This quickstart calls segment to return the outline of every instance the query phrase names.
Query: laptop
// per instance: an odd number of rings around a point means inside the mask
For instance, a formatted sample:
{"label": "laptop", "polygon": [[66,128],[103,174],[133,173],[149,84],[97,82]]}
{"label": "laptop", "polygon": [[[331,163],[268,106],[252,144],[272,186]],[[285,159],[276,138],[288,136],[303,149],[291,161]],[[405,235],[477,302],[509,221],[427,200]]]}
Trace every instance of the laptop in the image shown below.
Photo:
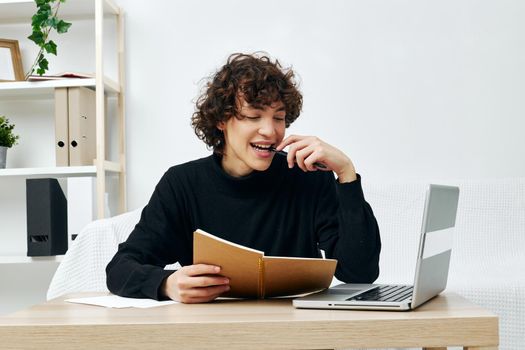
{"label": "laptop", "polygon": [[353,284],[343,284],[293,300],[294,307],[299,308],[327,309],[380,310],[402,311],[414,309],[436,296],[446,288],[453,241],[453,234],[456,218],[459,195],[459,187],[430,184],[427,190],[414,281],[413,285]]}

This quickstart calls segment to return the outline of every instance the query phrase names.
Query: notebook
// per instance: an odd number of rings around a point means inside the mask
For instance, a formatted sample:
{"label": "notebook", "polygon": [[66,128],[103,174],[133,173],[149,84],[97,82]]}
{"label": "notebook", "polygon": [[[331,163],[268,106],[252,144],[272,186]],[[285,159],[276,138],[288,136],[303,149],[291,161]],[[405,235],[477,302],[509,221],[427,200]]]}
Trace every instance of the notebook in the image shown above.
{"label": "notebook", "polygon": [[387,310],[398,311],[414,309],[436,296],[446,288],[450,261],[459,195],[459,187],[430,184],[427,190],[414,280],[414,285],[350,284],[343,284],[303,297],[292,300],[295,308]]}
{"label": "notebook", "polygon": [[271,297],[290,296],[295,296],[325,289],[329,286],[333,278],[336,267],[337,261],[332,259],[290,257],[266,256],[264,252],[240,245],[221,238],[197,228],[194,234],[194,264],[207,264],[221,266],[220,274],[229,278],[230,290],[220,296],[224,297],[245,298],[255,298],[262,299]]}

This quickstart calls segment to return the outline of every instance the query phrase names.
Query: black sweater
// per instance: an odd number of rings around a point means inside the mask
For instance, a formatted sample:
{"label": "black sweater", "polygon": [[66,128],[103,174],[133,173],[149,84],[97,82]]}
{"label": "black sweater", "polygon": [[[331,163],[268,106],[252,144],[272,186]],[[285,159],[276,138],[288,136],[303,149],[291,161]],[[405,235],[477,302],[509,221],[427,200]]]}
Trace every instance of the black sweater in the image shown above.
{"label": "black sweater", "polygon": [[335,179],[332,172],[304,172],[296,166],[289,170],[285,157],[276,154],[269,169],[263,172],[255,171],[246,177],[236,178],[225,173],[220,164],[220,157],[215,155],[172,167],[166,172],[156,187],[147,206],[143,209],[140,220],[126,241],[119,245],[118,251],[106,268],[108,289],[114,294],[130,297],[161,299],[160,287],[164,279],[174,271],[164,270],[165,265],[178,262],[183,266],[192,264],[193,240],[193,231],[199,228],[230,241],[262,251],[269,256],[320,257],[320,249],[324,250],[327,258],[336,258],[338,262],[335,275],[340,281],[356,283],[372,283],[379,275],[378,261],[381,246],[378,226],[371,208],[364,198],[360,178],[350,183],[339,184]]}

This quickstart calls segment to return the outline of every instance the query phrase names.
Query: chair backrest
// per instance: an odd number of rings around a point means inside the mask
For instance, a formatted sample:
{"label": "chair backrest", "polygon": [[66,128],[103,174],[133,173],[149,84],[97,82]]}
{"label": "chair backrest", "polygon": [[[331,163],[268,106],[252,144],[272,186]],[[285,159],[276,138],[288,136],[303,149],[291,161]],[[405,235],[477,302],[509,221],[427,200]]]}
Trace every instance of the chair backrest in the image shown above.
{"label": "chair backrest", "polygon": [[48,300],[58,297],[64,294],[78,292],[104,292],[108,291],[106,284],[105,268],[117,250],[120,243],[126,240],[140,218],[141,208],[133,211],[107,219],[97,220],[87,225],[78,235],[71,245],[57,269],[48,288],[47,296]]}
{"label": "chair backrest", "polygon": [[379,283],[413,283],[414,275],[425,195],[425,191],[429,183],[456,185],[460,187],[460,192],[450,271],[449,282],[453,282],[474,268],[522,260],[522,251],[525,246],[525,185],[525,178],[502,179],[446,180],[391,182],[367,182],[363,184],[366,198],[372,207],[380,228],[382,245]]}
{"label": "chair backrest", "polygon": [[412,284],[413,280],[418,249],[419,236],[424,207],[426,189],[428,188],[428,182],[407,182],[403,183],[365,182],[363,186],[366,200],[370,203],[379,225],[382,244],[380,259],[380,274],[377,283],[399,283]]}

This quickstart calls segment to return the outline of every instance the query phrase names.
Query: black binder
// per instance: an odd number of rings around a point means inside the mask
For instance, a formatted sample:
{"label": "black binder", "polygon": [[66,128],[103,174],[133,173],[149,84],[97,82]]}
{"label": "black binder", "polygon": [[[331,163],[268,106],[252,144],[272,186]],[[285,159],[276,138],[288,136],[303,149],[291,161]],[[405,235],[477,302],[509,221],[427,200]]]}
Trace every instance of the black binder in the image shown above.
{"label": "black binder", "polygon": [[46,178],[42,179],[26,179],[26,200],[27,222],[27,234],[28,256],[48,256],[64,254],[67,250],[68,243],[67,224],[67,200],[57,180],[52,178]]}

